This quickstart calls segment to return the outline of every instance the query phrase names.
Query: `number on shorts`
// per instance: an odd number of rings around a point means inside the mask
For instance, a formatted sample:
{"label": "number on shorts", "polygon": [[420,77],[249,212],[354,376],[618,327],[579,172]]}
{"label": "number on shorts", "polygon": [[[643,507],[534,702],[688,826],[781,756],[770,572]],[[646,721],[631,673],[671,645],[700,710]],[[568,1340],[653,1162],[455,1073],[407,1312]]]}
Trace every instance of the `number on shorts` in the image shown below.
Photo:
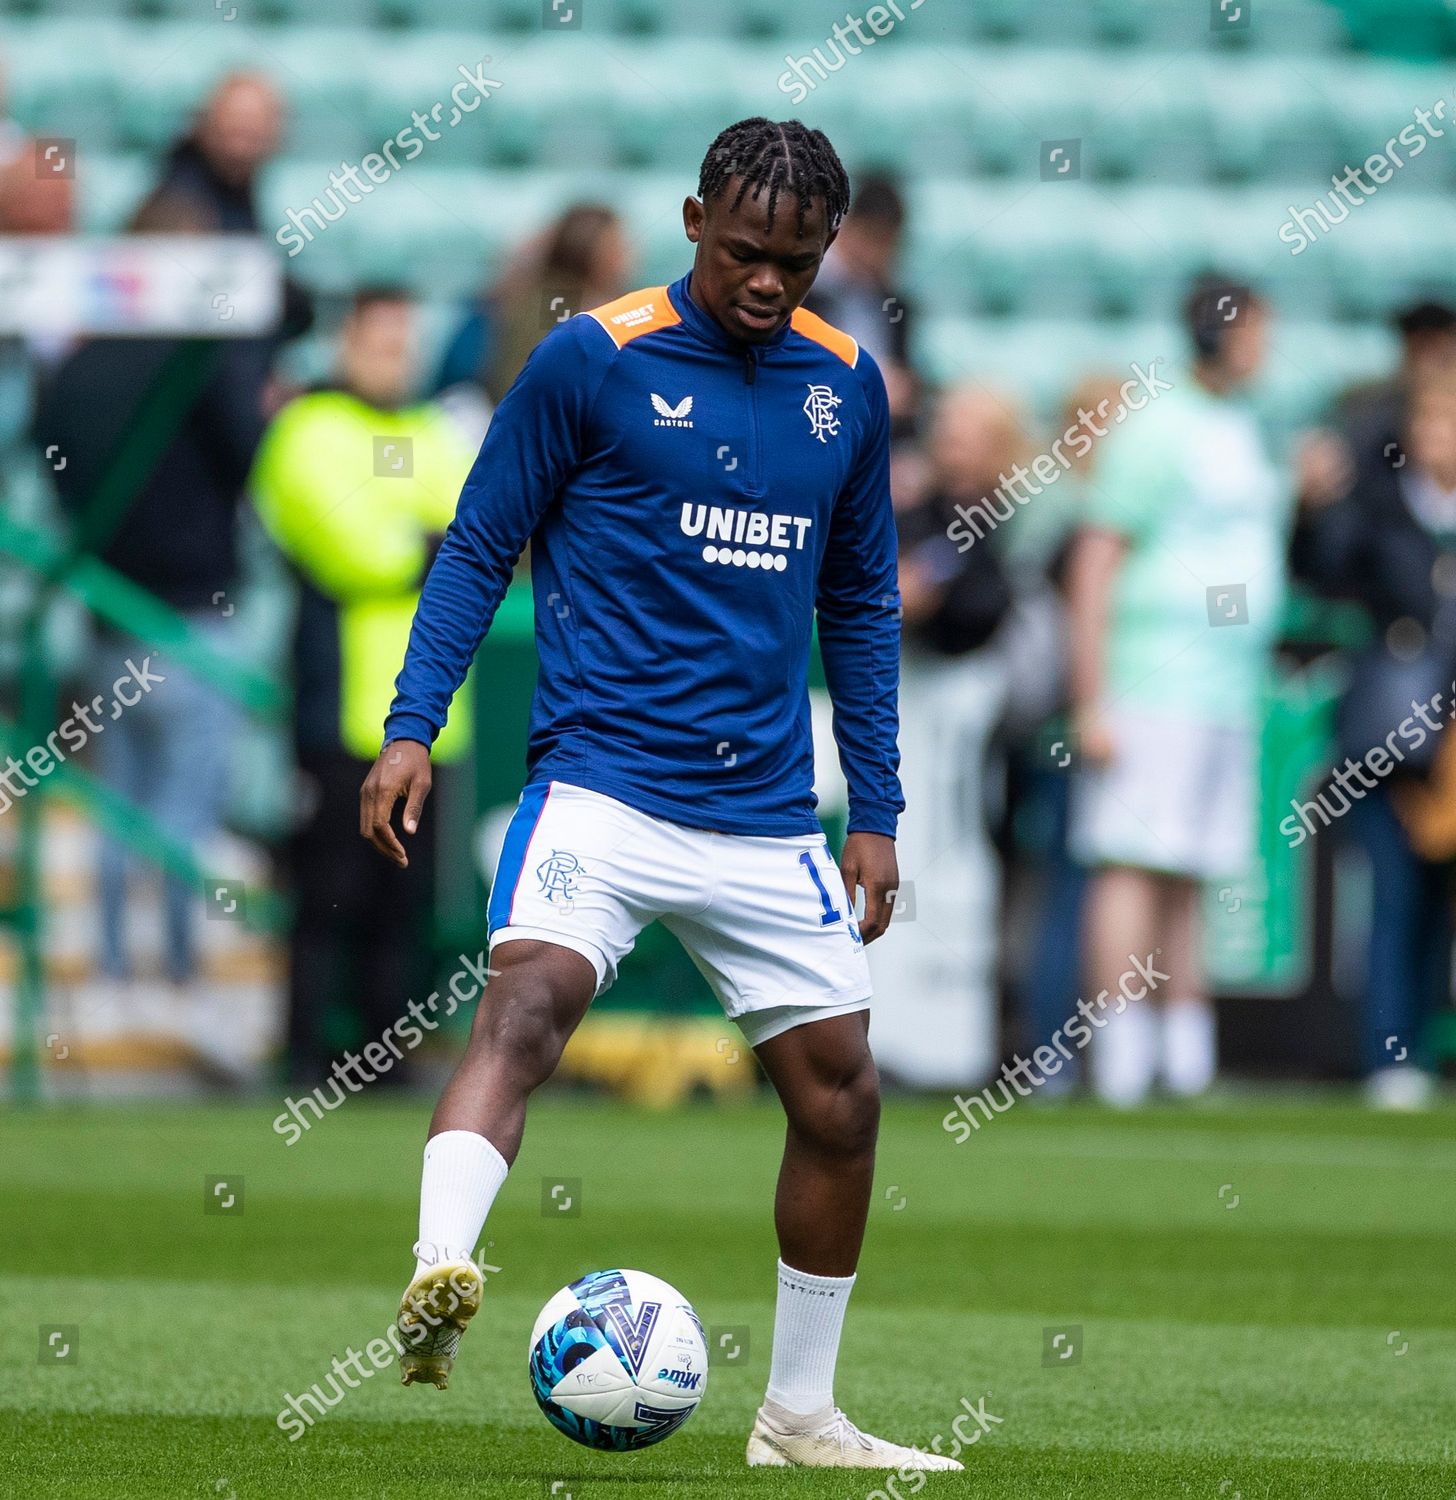
{"label": "number on shorts", "polygon": [[813,882],[821,901],[821,925],[831,925],[841,920],[842,913],[834,904],[825,886],[818,868],[813,859],[813,850],[805,850],[799,857],[799,863],[804,866]]}

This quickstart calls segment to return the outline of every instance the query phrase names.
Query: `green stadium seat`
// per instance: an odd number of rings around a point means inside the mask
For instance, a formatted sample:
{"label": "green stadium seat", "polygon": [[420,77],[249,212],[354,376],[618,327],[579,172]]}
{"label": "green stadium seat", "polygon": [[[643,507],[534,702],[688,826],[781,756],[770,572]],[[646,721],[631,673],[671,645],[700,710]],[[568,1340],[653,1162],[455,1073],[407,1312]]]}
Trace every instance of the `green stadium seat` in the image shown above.
{"label": "green stadium seat", "polygon": [[378,24],[386,18],[377,0],[326,0],[213,0],[225,7],[236,6],[240,12],[282,27],[345,26],[366,27]]}
{"label": "green stadium seat", "polygon": [[1108,324],[1079,319],[997,319],[928,315],[916,333],[916,356],[931,381],[943,387],[969,381],[1004,389],[1023,399],[1050,427],[1071,389],[1089,372],[1126,370],[1133,359],[1148,360],[1151,351],[1160,353],[1172,347],[1166,329],[1162,325]]}
{"label": "green stadium seat", "polygon": [[[1456,185],[1456,158],[1450,138],[1456,134],[1456,106],[1451,98],[1449,73],[1441,66],[1391,63],[1375,69],[1351,62],[1340,67],[1337,86],[1340,110],[1335,122],[1340,169],[1347,163],[1357,167],[1394,139],[1395,153],[1402,163],[1390,187],[1397,191]],[[1414,113],[1418,106],[1426,111],[1431,134],[1427,134]],[[1413,156],[1411,141],[1424,138],[1426,144]],[[1400,132],[1409,126],[1412,133],[1406,142],[1399,141]],[[1440,117],[1434,113],[1441,103],[1446,107]],[[1433,136],[1437,129],[1445,132],[1444,136]]]}
{"label": "green stadium seat", "polygon": [[138,155],[82,154],[78,166],[76,204],[77,224],[84,233],[107,234],[119,232],[153,184],[155,165],[149,157]]}
{"label": "green stadium seat", "polygon": [[70,20],[84,20],[107,25],[126,22],[129,18],[129,7],[125,0],[6,0],[0,7],[0,13],[8,12],[21,19]]}
{"label": "green stadium seat", "polygon": [[1243,181],[1266,178],[1272,171],[1291,180],[1324,180],[1340,166],[1338,81],[1313,63],[1291,70],[1280,58],[1252,57],[1222,62],[1208,73],[1205,83],[1208,115],[1207,130],[1213,146],[1215,170],[1224,180]]}
{"label": "green stadium seat", "polygon": [[109,151],[117,140],[118,91],[124,69],[118,67],[118,54],[124,54],[125,28],[109,22],[59,19],[18,21],[6,26],[0,59],[4,64],[8,111],[27,131],[75,139],[84,164],[85,153]]}
{"label": "green stadium seat", "polygon": [[392,23],[421,31],[442,30],[492,35],[508,33],[522,35],[540,31],[542,22],[542,0],[375,0],[385,18]]}
{"label": "green stadium seat", "polygon": [[1206,3],[1192,6],[1149,3],[1145,0],[1088,0],[1087,8],[1094,37],[1105,44],[1146,51],[1157,49],[1179,50],[1205,42],[1209,29],[1209,14]]}
{"label": "green stadium seat", "polygon": [[590,9],[585,13],[585,29],[599,36],[610,35],[658,40],[667,40],[705,32],[715,34],[722,30],[732,30],[732,22],[726,18],[720,25],[717,17],[728,8],[699,7],[694,0],[687,0],[685,5],[674,5],[671,0],[587,0]]}
{"label": "green stadium seat", "polygon": [[1333,325],[1319,321],[1277,320],[1271,330],[1269,356],[1255,391],[1257,402],[1273,428],[1292,440],[1300,431],[1325,419],[1340,393],[1373,373],[1392,369],[1397,353],[1392,335],[1379,323]]}
{"label": "green stadium seat", "polygon": [[[795,114],[828,131],[853,172],[873,164],[900,172],[913,202],[906,273],[921,309],[931,372],[986,374],[1054,403],[1082,369],[1178,348],[1171,321],[1190,274],[1214,262],[1251,276],[1270,293],[1287,357],[1308,367],[1276,381],[1286,417],[1383,356],[1382,320],[1446,264],[1455,224],[1456,157],[1438,139],[1372,202],[1298,257],[1277,236],[1291,205],[1313,204],[1340,166],[1359,163],[1448,90],[1439,66],[1352,61],[1337,50],[1356,0],[1254,0],[1250,30],[1236,39],[1211,31],[1209,8],[1138,0],[932,0],[796,103],[778,84],[787,58],[824,48],[845,1],[580,0],[581,31],[543,27],[542,0],[237,0],[238,19],[199,26],[198,0],[45,0],[46,15],[8,21],[3,44],[13,113],[29,129],[79,138],[81,221],[99,230],[121,223],[152,179],[158,153],[185,125],[207,88],[227,67],[258,66],[277,80],[291,106],[286,155],[267,176],[268,222],[326,192],[330,171],[375,149],[439,102],[446,117],[458,67],[489,55],[502,90],[435,141],[290,261],[289,271],[339,297],[362,279],[404,279],[445,309],[486,282],[507,254],[575,197],[619,201],[637,252],[639,285],[680,275],[690,259],[678,214],[708,140],[728,121],[750,113]],[[1041,181],[1043,142],[1080,140],[1081,181]],[[0,0],[0,12],[35,11],[40,0]],[[1445,31],[1426,10],[1421,23],[1438,42]]]}
{"label": "green stadium seat", "polygon": [[[258,70],[274,82],[286,102],[289,139],[314,151],[337,153],[339,160],[356,158],[368,145],[368,119],[361,105],[358,78],[368,74],[368,37],[354,29],[292,28],[270,31],[221,24],[204,28],[166,23],[134,30],[129,67],[125,70],[119,118],[125,140],[151,150],[166,145],[183,130],[211,86],[230,69]],[[167,59],[165,68],[155,65],[158,57]]]}
{"label": "green stadium seat", "polygon": [[1445,193],[1407,193],[1397,197],[1381,195],[1350,211],[1348,218],[1300,255],[1312,261],[1324,251],[1338,286],[1342,309],[1348,318],[1387,317],[1395,308],[1431,292],[1437,279],[1445,296],[1450,296],[1451,245],[1456,242],[1456,210]]}
{"label": "green stadium seat", "polygon": [[1352,43],[1361,50],[1385,56],[1424,60],[1456,55],[1456,16],[1444,0],[1331,0],[1341,13]]}
{"label": "green stadium seat", "polygon": [[[540,80],[519,60],[512,70],[496,69],[500,37],[432,32],[402,36],[392,44],[392,67],[371,72],[361,101],[373,150],[387,141],[397,141],[396,155],[403,159],[403,171],[415,171],[414,162],[424,166],[522,164],[535,160],[539,117],[553,99],[550,79]],[[473,67],[488,57],[487,75],[501,80],[505,87],[451,127],[450,90],[461,82],[459,66]],[[416,111],[439,139],[431,140],[413,122]]]}
{"label": "green stadium seat", "polygon": [[[764,106],[748,97],[755,83],[764,84],[767,69],[756,70],[751,55],[727,41],[716,45],[716,66],[705,74],[693,65],[701,60],[700,45],[678,41],[656,43],[633,56],[630,68],[614,69],[600,81],[611,93],[590,115],[583,111],[583,128],[606,131],[614,157],[621,166],[670,170],[683,174],[682,183],[689,190],[696,185],[697,170],[706,147],[725,125]],[[771,77],[765,87],[772,91]]]}

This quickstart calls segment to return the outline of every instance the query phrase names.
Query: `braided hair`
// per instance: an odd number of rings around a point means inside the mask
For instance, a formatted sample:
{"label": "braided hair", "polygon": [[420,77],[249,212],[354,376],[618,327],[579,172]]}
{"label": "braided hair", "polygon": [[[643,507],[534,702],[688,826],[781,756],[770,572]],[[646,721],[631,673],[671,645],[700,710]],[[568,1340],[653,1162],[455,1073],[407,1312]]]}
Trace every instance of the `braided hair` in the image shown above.
{"label": "braided hair", "polygon": [[709,147],[700,170],[698,194],[703,203],[722,194],[733,176],[742,178],[728,210],[735,211],[750,189],[755,200],[766,189],[768,193],[767,216],[770,229],[781,192],[788,190],[797,196],[798,230],[803,233],[806,214],[815,198],[824,199],[830,232],[838,228],[848,208],[850,195],[848,175],[833,147],[822,131],[809,128],[797,119],[778,123],[757,115],[724,128]]}

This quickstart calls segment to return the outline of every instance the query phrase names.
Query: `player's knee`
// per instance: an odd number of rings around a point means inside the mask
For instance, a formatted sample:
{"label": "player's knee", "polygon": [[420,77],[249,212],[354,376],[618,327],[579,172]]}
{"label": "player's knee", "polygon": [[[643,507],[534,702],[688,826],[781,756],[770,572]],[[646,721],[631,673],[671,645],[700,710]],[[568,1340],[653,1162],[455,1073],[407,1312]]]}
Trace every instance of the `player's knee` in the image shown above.
{"label": "player's knee", "polygon": [[792,1116],[796,1133],[824,1154],[848,1157],[863,1156],[873,1151],[877,1135],[880,1112],[878,1076],[867,1051],[863,1059],[820,1078]]}
{"label": "player's knee", "polygon": [[847,1145],[855,1154],[860,1155],[872,1152],[876,1142],[880,1117],[880,1097],[878,1076],[873,1063],[867,1058],[851,1083],[841,1090],[843,1102],[843,1128]]}
{"label": "player's knee", "polygon": [[548,981],[527,971],[518,971],[494,980],[481,999],[472,1033],[471,1047],[480,1051],[491,1066],[504,1070],[519,1084],[531,1090],[549,1078],[558,1063],[566,1038],[561,1035],[556,1020],[555,996]]}

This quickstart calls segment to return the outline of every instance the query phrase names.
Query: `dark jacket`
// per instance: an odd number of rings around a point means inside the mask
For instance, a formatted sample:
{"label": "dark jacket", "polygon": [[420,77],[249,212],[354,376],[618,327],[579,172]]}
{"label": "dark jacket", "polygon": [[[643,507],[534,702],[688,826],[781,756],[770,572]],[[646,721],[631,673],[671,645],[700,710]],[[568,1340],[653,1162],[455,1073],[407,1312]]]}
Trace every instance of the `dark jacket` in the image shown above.
{"label": "dark jacket", "polygon": [[1442,600],[1437,591],[1438,561],[1444,554],[1456,553],[1456,536],[1441,538],[1427,529],[1409,507],[1402,490],[1401,471],[1387,467],[1367,472],[1349,496],[1321,510],[1300,515],[1291,542],[1292,570],[1322,594],[1352,600],[1365,606],[1382,635],[1394,621],[1409,619],[1429,633]]}
{"label": "dark jacket", "polygon": [[943,589],[938,605],[927,618],[904,626],[906,636],[939,655],[956,657],[986,644],[995,633],[1010,608],[1013,593],[993,535],[981,538],[963,552],[947,534],[948,526],[957,519],[953,501],[941,494],[932,494],[916,506],[898,513],[896,519],[900,557],[913,559]]}
{"label": "dark jacket", "polygon": [[[1345,499],[1299,518],[1291,543],[1292,570],[1323,594],[1353,601],[1365,607],[1377,632],[1374,641],[1354,659],[1348,687],[1339,709],[1340,753],[1359,759],[1403,729],[1420,702],[1449,715],[1442,703],[1456,674],[1456,533],[1440,535],[1428,529],[1409,507],[1398,470],[1370,470]],[[1420,733],[1402,757],[1402,772],[1426,772],[1433,761],[1438,738]]]}
{"label": "dark jacket", "polygon": [[173,146],[166,157],[157,188],[158,195],[184,197],[192,203],[214,232],[257,234],[260,230],[251,184],[230,185],[218,176],[206,158],[190,138],[184,138]]}
{"label": "dark jacket", "polygon": [[[208,233],[264,235],[256,205],[253,183],[237,185],[224,181],[189,136],[176,143],[167,154],[153,197],[180,198],[191,204]],[[282,282],[282,314],[277,336],[285,341],[307,334],[314,320],[312,297],[297,283],[285,275]]]}
{"label": "dark jacket", "polygon": [[[234,584],[237,574],[236,518],[241,491],[264,427],[260,395],[273,349],[272,341],[250,340],[187,344],[174,340],[116,338],[88,340],[63,361],[43,388],[33,428],[42,452],[52,445],[65,465],[55,473],[56,490],[77,528],[80,541],[129,578],[181,610],[207,607]],[[102,483],[112,477],[127,443],[145,435],[137,420],[149,392],[162,380],[176,381],[177,409],[171,436],[153,462],[130,480],[126,505],[101,533],[94,528],[92,507]]]}

